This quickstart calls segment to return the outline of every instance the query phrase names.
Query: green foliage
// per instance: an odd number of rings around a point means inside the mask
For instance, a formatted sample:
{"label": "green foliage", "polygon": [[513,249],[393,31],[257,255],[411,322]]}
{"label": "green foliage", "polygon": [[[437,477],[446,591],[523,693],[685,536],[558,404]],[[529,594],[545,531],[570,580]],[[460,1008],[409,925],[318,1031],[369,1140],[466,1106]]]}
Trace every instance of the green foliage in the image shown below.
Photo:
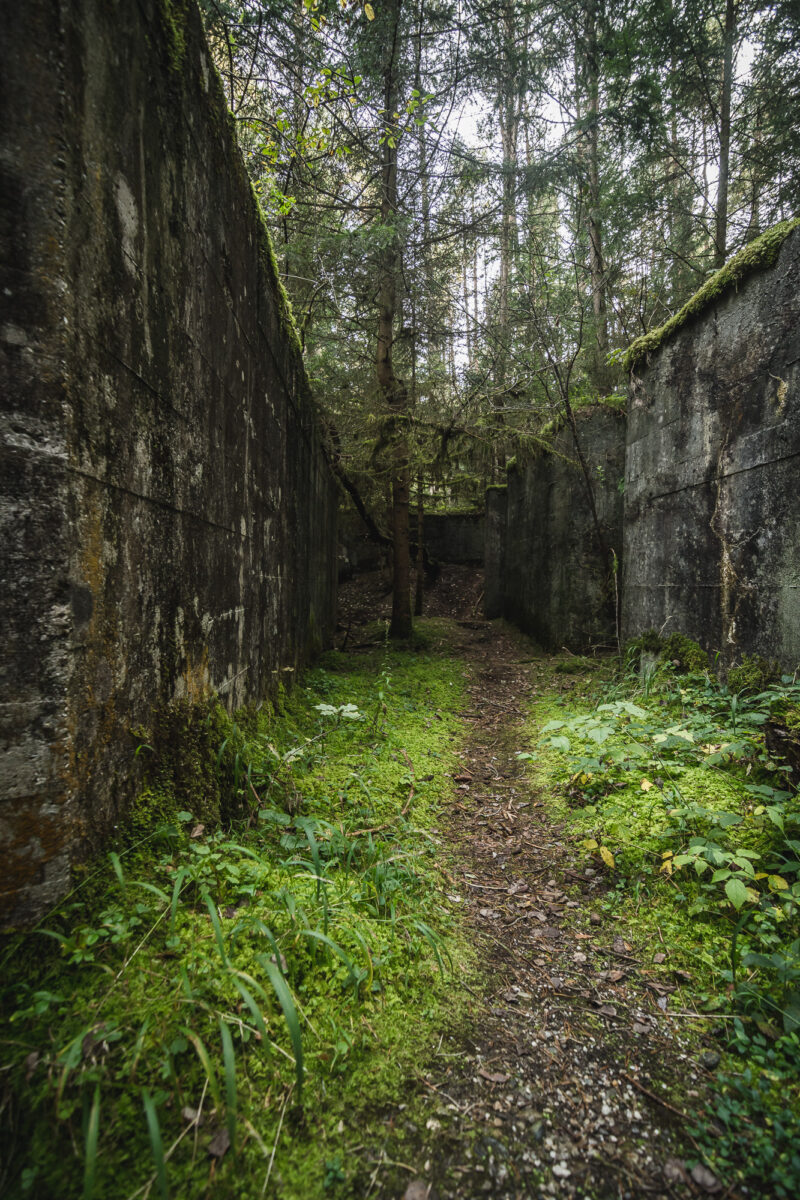
{"label": "green foliage", "polygon": [[745,655],[740,664],[731,668],[728,673],[727,681],[730,691],[736,693],[747,691],[760,692],[764,690],[772,683],[779,679],[781,675],[780,665],[774,661],[769,661],[761,656],[755,655]]}
{"label": "green foliage", "polygon": [[674,632],[665,637],[652,628],[627,642],[623,657],[628,666],[635,670],[639,669],[642,654],[658,655],[662,667],[685,673],[702,673],[708,671],[710,663],[708,654],[699,644],[681,633]]}
{"label": "green foliage", "polygon": [[[283,1196],[322,1196],[332,1185],[337,1152],[349,1180],[351,1171],[337,1127],[369,1120],[375,1098],[392,1095],[404,1063],[419,1062],[455,1014],[449,987],[450,971],[469,958],[443,890],[430,827],[450,789],[457,722],[448,712],[461,701],[461,674],[454,662],[431,653],[396,653],[384,647],[334,672],[318,667],[284,701],[281,712],[268,709],[168,726],[177,761],[194,771],[201,748],[206,749],[222,811],[239,817],[205,826],[195,810],[177,808],[182,783],[176,766],[167,772],[161,745],[151,767],[169,790],[146,789],[138,843],[112,852],[95,887],[70,898],[41,930],[8,945],[2,980],[7,1098],[4,1111],[8,1195],[127,1197],[140,1188],[162,1195],[202,1194],[209,1152],[217,1156],[216,1177],[225,1194],[258,1195],[273,1151]],[[184,730],[190,750],[182,754],[176,729]]]}
{"label": "green foliage", "polygon": [[[772,721],[800,702],[800,686],[788,678],[757,694],[736,694],[707,674],[676,675],[671,669],[651,681],[628,675],[589,699],[586,709],[568,710],[543,725],[539,747],[524,754],[542,782],[559,780],[572,834],[614,883],[604,903],[650,931],[667,933],[673,963],[691,971],[700,1006],[729,1018],[730,1053],[742,1060],[721,1077],[722,1086],[696,1136],[717,1176],[736,1184],[756,1180],[778,1196],[795,1195],[800,1184],[800,1161],[792,1131],[800,1111],[797,1080],[800,1021],[800,799],[784,762],[769,747],[766,735]],[[671,647],[691,666],[693,656],[678,642]],[[777,1147],[773,1160],[768,1149],[771,1139]],[[653,646],[652,633],[638,640]]]}
{"label": "green foliage", "polygon": [[626,646],[626,656],[632,657],[643,651],[650,653],[660,653],[663,646],[663,637],[653,628],[645,631],[636,638],[630,640]]}
{"label": "green foliage", "polygon": [[678,632],[673,632],[663,641],[662,656],[665,661],[670,662],[682,673],[701,673],[709,669],[709,658],[707,653],[698,643]]}
{"label": "green foliage", "polygon": [[711,1102],[707,1116],[690,1132],[705,1147],[718,1177],[723,1179],[740,1178],[742,1161],[748,1164],[747,1174],[754,1182],[763,1181],[770,1194],[782,1200],[791,1200],[796,1195],[800,1171],[800,1150],[797,1139],[796,1113],[787,1102],[786,1081],[795,1076],[800,1054],[800,1040],[795,1033],[776,1039],[759,1032],[749,1032],[737,1019],[731,1041],[733,1070],[723,1072],[718,1076],[719,1095]]}

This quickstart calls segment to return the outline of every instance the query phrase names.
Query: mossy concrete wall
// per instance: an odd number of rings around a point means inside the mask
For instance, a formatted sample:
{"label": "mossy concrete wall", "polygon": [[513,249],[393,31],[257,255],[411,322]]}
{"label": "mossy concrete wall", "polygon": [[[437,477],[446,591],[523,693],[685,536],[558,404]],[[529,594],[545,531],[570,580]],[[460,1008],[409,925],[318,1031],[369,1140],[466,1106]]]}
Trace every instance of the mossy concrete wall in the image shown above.
{"label": "mossy concrete wall", "polygon": [[147,724],[159,706],[218,692],[231,708],[266,694],[332,633],[336,567],[335,490],[321,449],[304,368],[285,312],[274,264],[193,2],[150,0],[118,5],[101,0],[38,0],[36,4],[5,5],[0,53],[0,163],[2,468],[3,646],[0,700],[0,882],[2,923],[31,919],[66,891],[74,858],[97,845],[123,817],[136,782],[133,728]]}
{"label": "mossy concrete wall", "polygon": [[750,652],[777,659],[792,670],[800,661],[800,257],[800,229],[795,229],[784,241],[773,266],[749,274],[687,323],[649,358],[636,362],[631,378],[626,459],[623,612],[623,633],[627,638],[649,628],[683,632],[731,662]]}
{"label": "mossy concrete wall", "polygon": [[349,579],[358,574],[379,569],[387,563],[387,549],[372,538],[364,522],[354,509],[345,508],[339,512],[338,533],[338,571],[340,580]]}
{"label": "mossy concrete wall", "polygon": [[484,545],[484,614],[491,619],[503,616],[505,603],[505,552],[508,498],[508,487],[504,485],[487,488],[486,494],[485,538]]}
{"label": "mossy concrete wall", "polygon": [[[478,566],[483,563],[485,534],[484,529],[484,513],[433,512],[423,514],[423,544],[429,559],[439,562]],[[339,514],[339,579],[348,579],[357,574],[378,569],[388,563],[391,553],[390,549],[374,540],[360,516],[350,508]],[[416,554],[417,520],[416,512],[410,513],[410,533],[412,541],[412,554]]]}
{"label": "mossy concrete wall", "polygon": [[423,522],[424,546],[431,559],[441,562],[468,565],[479,565],[483,563],[484,550],[485,518],[483,512],[473,513],[424,513]]}
{"label": "mossy concrete wall", "polygon": [[[502,615],[535,638],[546,649],[582,650],[597,645],[614,645],[616,640],[615,579],[609,565],[610,556],[601,546],[589,504],[586,481],[578,463],[573,436],[566,425],[556,435],[551,449],[509,470],[505,506],[505,530],[501,539],[503,501],[490,490],[485,608],[488,616]],[[623,414],[599,404],[576,414],[580,442],[589,470],[597,513],[606,549],[621,554],[625,423]],[[488,579],[489,569],[501,570],[502,585]]]}

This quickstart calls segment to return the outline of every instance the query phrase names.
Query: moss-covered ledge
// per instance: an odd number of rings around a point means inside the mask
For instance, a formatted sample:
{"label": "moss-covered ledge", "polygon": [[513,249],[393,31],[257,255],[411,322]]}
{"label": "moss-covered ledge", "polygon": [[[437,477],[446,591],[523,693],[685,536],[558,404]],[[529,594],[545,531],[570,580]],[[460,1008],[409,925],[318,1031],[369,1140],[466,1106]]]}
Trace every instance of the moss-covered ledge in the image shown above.
{"label": "moss-covered ledge", "polygon": [[784,242],[791,232],[800,225],[800,217],[778,223],[747,245],[732,258],[703,285],[677,313],[661,326],[648,332],[637,339],[629,346],[622,359],[625,370],[630,371],[645,358],[655,352],[686,324],[704,311],[755,271],[766,269],[773,266]]}

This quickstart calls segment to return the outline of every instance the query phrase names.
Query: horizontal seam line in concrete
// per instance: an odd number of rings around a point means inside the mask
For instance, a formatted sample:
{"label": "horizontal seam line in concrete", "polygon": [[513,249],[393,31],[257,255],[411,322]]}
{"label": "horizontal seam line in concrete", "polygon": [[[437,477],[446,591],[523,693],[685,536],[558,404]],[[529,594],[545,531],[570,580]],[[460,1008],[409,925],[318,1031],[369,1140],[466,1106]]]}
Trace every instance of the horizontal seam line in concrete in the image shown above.
{"label": "horizontal seam line in concrete", "polygon": [[[138,492],[123,485],[71,465],[68,461],[66,455],[50,453],[45,448],[7,444],[0,446],[0,458],[9,458],[20,456],[27,458],[38,458],[51,461],[62,470],[105,486],[184,516],[191,517],[198,521],[211,527],[226,531],[238,536],[236,529],[203,517],[191,510],[186,510],[161,499]],[[261,501],[269,516],[274,516],[280,506]],[[248,534],[245,540],[250,540]]]}
{"label": "horizontal seam line in concrete", "polygon": [[[242,535],[233,528],[207,518],[190,510],[185,510],[175,505],[161,499],[141,493],[110,480],[98,476],[71,465],[67,465],[66,470],[73,475],[90,480],[102,486],[107,487],[152,505],[191,519],[202,524],[231,534],[241,539]],[[246,534],[243,540],[248,540]]]}
{"label": "horizontal seam line in concrete", "polygon": [[183,422],[188,423],[188,417],[176,407],[166,395],[135,368],[99,338],[92,337],[91,340],[102,349],[116,362],[126,370],[142,384],[144,388],[168,407]]}
{"label": "horizontal seam line in concrete", "polygon": [[[800,457],[800,450],[779,458],[757,463],[728,472],[720,476],[723,481],[751,471],[761,469]],[[718,477],[714,475],[710,475],[695,483],[688,483],[682,487],[667,492],[654,494],[649,497],[650,501],[666,498],[710,484],[716,481]]]}
{"label": "horizontal seam line in concrete", "polygon": [[[327,457],[320,433],[316,428],[314,413],[305,412],[298,404],[292,388],[267,331],[256,318],[253,326],[261,334],[287,397],[288,402],[297,419],[300,432],[310,452],[319,451],[327,463]],[[229,294],[198,238],[199,253],[208,268],[220,295],[247,346],[254,357],[258,357],[258,350],[251,340],[235,306],[230,302]],[[137,276],[144,280],[156,290],[161,290],[158,281],[150,276],[138,260],[123,250],[126,258],[136,269]],[[279,297],[273,294],[268,284],[259,291],[269,298],[277,319],[281,304]],[[156,395],[162,394],[107,347],[104,347],[112,356],[135,375]],[[89,206],[104,226],[109,229],[108,223],[96,212],[94,205]],[[230,394],[225,384],[220,378],[224,390]],[[305,364],[301,356],[300,363],[305,370]],[[275,321],[280,331],[280,318]],[[240,153],[238,146],[234,143],[235,150]],[[175,409],[182,419],[186,418]],[[243,213],[243,223],[247,216]],[[190,343],[194,343],[189,334]]]}
{"label": "horizontal seam line in concrete", "polygon": [[[626,580],[626,587],[649,591],[662,590],[667,590],[685,586],[680,583],[667,581],[658,583],[638,583],[633,580]],[[691,586],[691,590],[700,589],[708,589],[719,590],[722,585],[718,583],[703,583],[694,581]]]}

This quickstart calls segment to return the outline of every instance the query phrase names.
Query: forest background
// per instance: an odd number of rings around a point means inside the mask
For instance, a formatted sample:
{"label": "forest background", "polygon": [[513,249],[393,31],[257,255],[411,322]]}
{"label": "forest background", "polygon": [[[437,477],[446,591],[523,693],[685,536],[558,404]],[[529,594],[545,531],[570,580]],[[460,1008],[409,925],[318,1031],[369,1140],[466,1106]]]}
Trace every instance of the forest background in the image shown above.
{"label": "forest background", "polygon": [[575,409],[599,400],[625,405],[624,350],[636,337],[668,320],[734,252],[800,208],[800,5],[797,0],[621,0],[379,0],[373,5],[347,0],[201,0],[207,33],[251,177],[273,239],[340,480],[376,539],[394,548],[393,635],[408,636],[411,625],[409,508],[481,505],[485,486],[503,481],[510,458],[540,445],[558,422],[570,423],[591,501],[591,479],[581,455]]}

